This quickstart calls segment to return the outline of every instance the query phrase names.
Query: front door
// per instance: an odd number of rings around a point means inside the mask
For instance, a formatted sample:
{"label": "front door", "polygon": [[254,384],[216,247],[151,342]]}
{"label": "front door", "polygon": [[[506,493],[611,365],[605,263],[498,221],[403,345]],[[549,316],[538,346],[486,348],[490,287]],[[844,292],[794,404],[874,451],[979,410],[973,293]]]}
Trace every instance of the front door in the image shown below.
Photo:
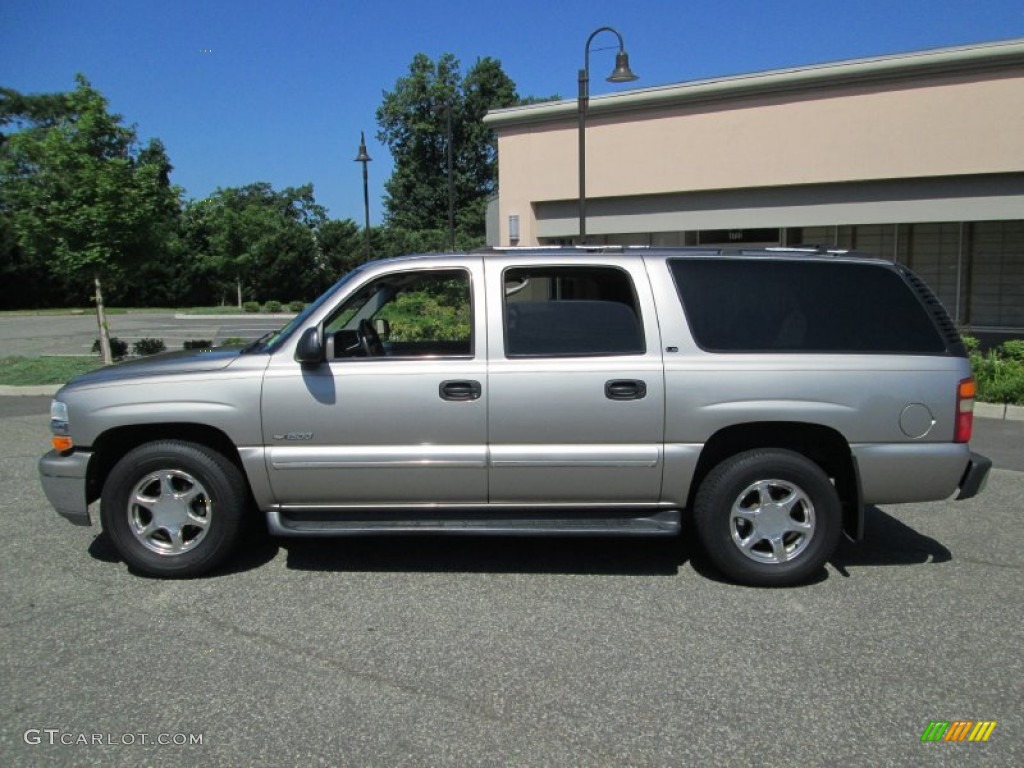
{"label": "front door", "polygon": [[263,426],[270,480],[276,500],[282,505],[324,508],[367,505],[480,503],[487,500],[485,350],[482,329],[482,297],[474,298],[473,286],[483,284],[481,263],[460,259],[433,269],[417,269],[408,263],[370,269],[323,322],[327,360],[318,366],[302,366],[284,351],[274,356],[266,372],[262,402]]}

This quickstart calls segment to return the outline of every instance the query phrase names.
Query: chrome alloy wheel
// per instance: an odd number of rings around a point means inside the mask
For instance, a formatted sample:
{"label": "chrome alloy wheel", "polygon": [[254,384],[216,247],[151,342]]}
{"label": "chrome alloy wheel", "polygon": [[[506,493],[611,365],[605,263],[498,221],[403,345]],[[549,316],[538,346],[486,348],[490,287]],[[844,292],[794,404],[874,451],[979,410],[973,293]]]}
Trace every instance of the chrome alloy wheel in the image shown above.
{"label": "chrome alloy wheel", "polygon": [[159,555],[172,556],[188,552],[198,546],[208,532],[212,517],[212,501],[207,491],[195,477],[181,470],[167,469],[150,473],[137,482],[129,496],[127,512],[129,527],[135,538],[147,549]]}
{"label": "chrome alloy wheel", "polygon": [[788,562],[797,557],[808,547],[815,533],[815,520],[814,507],[809,496],[798,486],[786,480],[771,479],[756,481],[741,492],[732,505],[729,521],[729,528],[734,545],[747,557],[759,563],[775,564]]}

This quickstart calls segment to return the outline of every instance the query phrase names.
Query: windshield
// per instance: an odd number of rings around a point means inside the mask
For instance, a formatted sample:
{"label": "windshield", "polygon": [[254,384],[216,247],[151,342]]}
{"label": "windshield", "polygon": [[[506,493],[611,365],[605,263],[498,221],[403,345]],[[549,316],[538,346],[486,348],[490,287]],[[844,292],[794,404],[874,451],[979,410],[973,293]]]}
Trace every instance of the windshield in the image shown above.
{"label": "windshield", "polygon": [[301,327],[312,314],[318,310],[320,306],[342,286],[351,280],[362,271],[361,265],[345,275],[341,278],[281,329],[260,340],[258,344],[253,345],[252,352],[274,352],[297,328]]}

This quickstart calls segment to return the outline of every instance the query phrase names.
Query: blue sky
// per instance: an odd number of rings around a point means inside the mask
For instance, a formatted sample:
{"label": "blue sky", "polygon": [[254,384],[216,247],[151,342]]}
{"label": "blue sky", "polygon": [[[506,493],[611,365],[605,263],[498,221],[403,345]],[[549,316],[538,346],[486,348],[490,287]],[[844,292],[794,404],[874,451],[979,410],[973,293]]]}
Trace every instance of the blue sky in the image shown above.
{"label": "blue sky", "polygon": [[[361,129],[366,131],[370,155],[371,219],[380,222],[382,185],[392,168],[388,152],[376,139],[375,109],[418,51],[433,57],[451,51],[468,67],[480,56],[498,58],[522,95],[574,97],[586,39],[595,28],[610,24],[623,34],[640,87],[832,61],[1020,37],[1024,37],[1024,2],[1017,0],[716,0],[609,2],[605,0],[505,0],[380,0],[376,2],[249,0],[1,0],[0,5],[0,85],[25,92],[70,91],[76,71],[84,73],[143,138],[160,137],[175,167],[172,178],[192,198],[202,198],[217,188],[267,180],[277,188],[313,182],[317,199],[336,218],[362,219],[361,171],[354,161]],[[611,35],[596,39],[591,60],[593,94],[622,89],[602,81],[614,63]]]}

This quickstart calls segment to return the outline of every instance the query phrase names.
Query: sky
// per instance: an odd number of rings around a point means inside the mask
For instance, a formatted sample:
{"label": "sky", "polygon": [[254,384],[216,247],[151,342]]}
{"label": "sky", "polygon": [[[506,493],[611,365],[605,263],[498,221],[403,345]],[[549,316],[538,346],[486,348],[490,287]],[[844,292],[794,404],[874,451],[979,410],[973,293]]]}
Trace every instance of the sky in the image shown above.
{"label": "sky", "polygon": [[[356,2],[341,0],[0,0],[0,86],[27,93],[73,90],[75,73],[83,73],[144,140],[160,138],[175,168],[171,178],[191,199],[202,199],[216,189],[264,181],[278,189],[312,183],[317,201],[335,218],[363,219],[361,166],[355,162],[361,131],[365,131],[369,153],[371,223],[381,223],[383,184],[393,168],[388,150],[377,141],[376,110],[419,51],[435,59],[443,53],[454,53],[465,71],[480,57],[497,58],[522,95],[575,97],[587,37],[597,28],[611,25],[623,35],[633,70],[641,77],[635,88],[844,60],[1024,37],[1024,1],[1015,0],[715,0],[610,2],[606,0],[387,0]],[[614,66],[614,36],[604,32],[591,47],[591,94],[624,90],[603,80]]]}

